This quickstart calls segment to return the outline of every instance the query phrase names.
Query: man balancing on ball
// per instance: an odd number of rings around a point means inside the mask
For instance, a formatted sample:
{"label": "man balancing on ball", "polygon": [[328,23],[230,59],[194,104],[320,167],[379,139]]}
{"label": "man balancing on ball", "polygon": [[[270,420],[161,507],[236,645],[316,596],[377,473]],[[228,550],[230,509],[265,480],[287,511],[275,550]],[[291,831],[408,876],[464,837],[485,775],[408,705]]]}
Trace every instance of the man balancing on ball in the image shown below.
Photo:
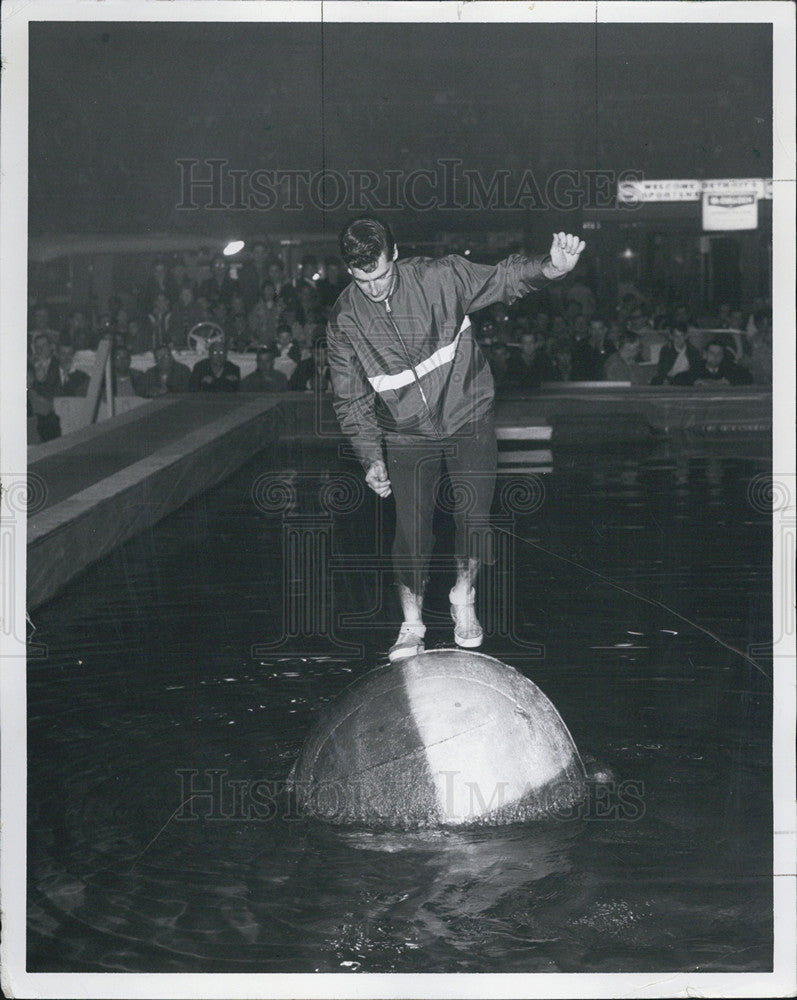
{"label": "man balancing on ball", "polygon": [[468,500],[454,511],[457,578],[449,595],[456,644],[474,649],[482,644],[483,631],[475,613],[475,583],[480,563],[491,550],[489,521],[497,464],[497,447],[494,423],[494,386],[489,366],[473,336],[468,314],[497,302],[508,304],[573,270],[585,245],[577,236],[555,233],[549,255],[511,256],[494,266],[480,265],[456,255],[400,260],[391,229],[377,218],[365,217],[349,222],[340,235],[340,253],[352,280],[331,309],[327,333],[328,356],[337,418],[366,471],[365,481],[380,497],[395,496],[396,524],[392,557],[404,619],[397,639],[388,652],[391,661],[423,652],[425,629],[421,615],[432,546],[432,519],[444,457],[455,500]]}

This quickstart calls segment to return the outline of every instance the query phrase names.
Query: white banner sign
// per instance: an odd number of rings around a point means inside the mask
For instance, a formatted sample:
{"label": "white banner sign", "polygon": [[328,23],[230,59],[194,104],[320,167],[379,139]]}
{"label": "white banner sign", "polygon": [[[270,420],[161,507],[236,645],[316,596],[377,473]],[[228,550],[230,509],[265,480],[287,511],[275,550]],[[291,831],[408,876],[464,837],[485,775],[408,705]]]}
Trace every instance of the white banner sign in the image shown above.
{"label": "white banner sign", "polygon": [[749,230],[758,228],[758,197],[756,192],[750,191],[745,193],[733,194],[716,194],[703,192],[703,231],[734,230]]}
{"label": "white banner sign", "polygon": [[724,179],[690,180],[667,179],[659,180],[626,180],[619,183],[617,200],[624,203],[700,201],[705,193],[724,195],[747,195],[753,191],[757,198],[772,198],[772,180],[758,178],[740,179],[729,178]]}

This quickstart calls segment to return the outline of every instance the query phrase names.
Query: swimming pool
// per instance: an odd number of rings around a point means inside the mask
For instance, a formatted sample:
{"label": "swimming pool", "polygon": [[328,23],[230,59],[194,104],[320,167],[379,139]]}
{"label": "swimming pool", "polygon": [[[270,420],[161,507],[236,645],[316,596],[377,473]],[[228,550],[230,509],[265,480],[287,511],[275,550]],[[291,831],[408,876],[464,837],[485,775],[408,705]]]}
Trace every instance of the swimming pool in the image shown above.
{"label": "swimming pool", "polygon": [[[751,497],[750,484],[769,468],[765,445],[742,458],[656,446],[622,452],[558,451],[550,475],[500,477],[496,514],[504,547],[485,581],[486,625],[494,630],[483,650],[522,669],[555,703],[581,751],[612,771],[615,779],[571,818],[495,830],[395,834],[333,830],[295,817],[282,784],[320,707],[383,658],[393,632],[383,530],[390,531],[390,510],[354,484],[351,465],[329,448],[291,443],[274,455],[261,457],[92,567],[33,615],[36,641],[47,646],[47,657],[29,662],[28,971],[267,972],[517,972],[764,971],[772,967],[771,661],[757,651],[753,663],[672,612],[680,612],[743,652],[771,641],[771,515]],[[430,588],[428,646],[447,644],[444,561]],[[437,526],[444,547],[449,524],[442,516]]]}

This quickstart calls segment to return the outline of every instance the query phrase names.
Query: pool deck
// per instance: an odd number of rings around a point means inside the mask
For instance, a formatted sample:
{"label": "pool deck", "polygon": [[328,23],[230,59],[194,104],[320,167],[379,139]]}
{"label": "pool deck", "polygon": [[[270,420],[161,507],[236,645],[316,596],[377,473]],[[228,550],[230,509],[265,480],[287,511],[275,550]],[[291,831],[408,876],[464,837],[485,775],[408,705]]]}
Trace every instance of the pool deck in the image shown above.
{"label": "pool deck", "polygon": [[28,608],[35,608],[56,594],[73,576],[129,538],[153,524],[202,491],[223,480],[280,435],[280,409],[277,397],[184,396],[159,400],[51,442],[28,448],[28,477],[38,477],[40,507],[28,517],[27,544],[27,584]]}
{"label": "pool deck", "polygon": [[[328,397],[286,395],[221,394],[177,396],[155,401],[57,440],[28,448],[28,476],[37,478],[39,505],[28,516],[27,553],[28,608],[32,610],[51,598],[74,576],[132,536],[149,527],[198,494],[219,483],[264,449],[279,441],[337,445],[342,442]],[[499,442],[499,472],[550,472],[553,461],[552,448],[615,446],[705,438],[721,450],[738,447],[741,438],[771,434],[772,393],[753,387],[696,390],[572,383],[542,388],[531,396],[499,396],[496,408]]]}

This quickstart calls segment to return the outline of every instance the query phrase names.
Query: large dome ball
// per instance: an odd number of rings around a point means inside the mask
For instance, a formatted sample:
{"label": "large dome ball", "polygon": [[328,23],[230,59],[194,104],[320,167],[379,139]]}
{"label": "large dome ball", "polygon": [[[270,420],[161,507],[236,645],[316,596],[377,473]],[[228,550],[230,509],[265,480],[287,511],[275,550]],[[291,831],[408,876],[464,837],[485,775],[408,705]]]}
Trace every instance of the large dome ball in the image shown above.
{"label": "large dome ball", "polygon": [[504,824],[566,813],[586,795],[585,770],[573,740],[554,706],[536,685],[513,668],[487,655],[455,649],[433,650],[371,671],[345,691],[325,712],[304,745],[291,776],[292,790],[301,813],[333,823],[399,829]]}

